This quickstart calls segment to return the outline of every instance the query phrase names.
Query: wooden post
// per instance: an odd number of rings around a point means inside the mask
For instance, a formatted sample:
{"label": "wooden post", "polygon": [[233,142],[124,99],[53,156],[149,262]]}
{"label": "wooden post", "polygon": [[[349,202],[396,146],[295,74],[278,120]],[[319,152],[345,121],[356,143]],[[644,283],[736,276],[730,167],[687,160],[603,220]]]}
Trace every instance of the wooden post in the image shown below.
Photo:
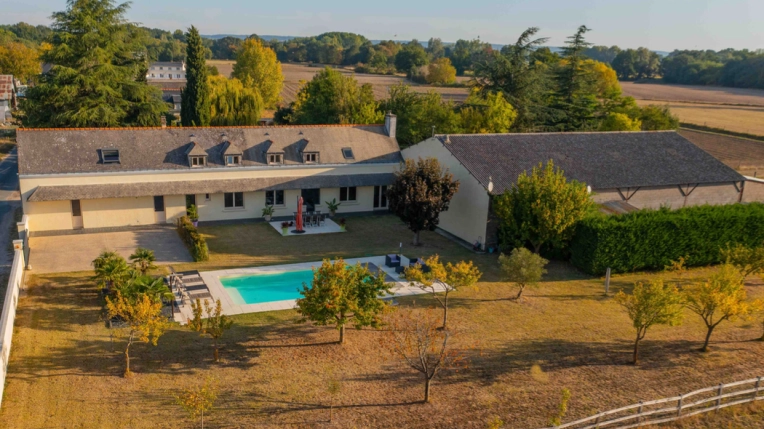
{"label": "wooden post", "polygon": [[761,386],[762,377],[760,376],[761,377],[757,377],[757,380],[755,384],[755,390],[754,399],[755,401],[758,397]]}
{"label": "wooden post", "polygon": [[600,417],[601,419],[600,411],[598,411],[597,417],[595,421],[595,425],[594,428],[596,429],[600,427],[599,422],[600,424]]}
{"label": "wooden post", "polygon": [[720,408],[722,399],[721,397],[724,385],[722,384],[720,384],[717,391],[717,397],[716,408],[717,410]]}
{"label": "wooden post", "polygon": [[639,403],[639,407],[637,413],[637,423],[640,423],[642,419],[641,420],[641,415],[643,411],[643,401],[640,401]]}
{"label": "wooden post", "polygon": [[684,395],[680,395],[679,398],[677,408],[677,417],[681,417],[682,408],[683,396]]}
{"label": "wooden post", "polygon": [[610,281],[611,273],[611,268],[607,268],[606,272],[605,285],[605,294],[607,295],[609,292]]}

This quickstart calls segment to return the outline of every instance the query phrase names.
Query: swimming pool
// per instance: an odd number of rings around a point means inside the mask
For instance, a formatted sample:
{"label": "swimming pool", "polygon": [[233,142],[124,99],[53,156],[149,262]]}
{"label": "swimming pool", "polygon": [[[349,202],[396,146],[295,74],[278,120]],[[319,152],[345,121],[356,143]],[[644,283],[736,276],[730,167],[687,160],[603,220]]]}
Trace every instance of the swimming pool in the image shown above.
{"label": "swimming pool", "polygon": [[297,299],[302,297],[299,292],[302,288],[303,283],[310,285],[313,278],[312,268],[307,270],[289,271],[229,277],[221,277],[220,281],[225,290],[237,305],[262,303]]}

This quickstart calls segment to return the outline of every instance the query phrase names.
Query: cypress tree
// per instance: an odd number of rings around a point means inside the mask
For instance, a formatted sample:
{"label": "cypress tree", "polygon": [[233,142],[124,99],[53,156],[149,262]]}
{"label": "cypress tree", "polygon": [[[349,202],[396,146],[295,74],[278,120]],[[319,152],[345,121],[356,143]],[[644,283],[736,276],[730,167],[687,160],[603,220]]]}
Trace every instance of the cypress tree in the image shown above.
{"label": "cypress tree", "polygon": [[182,90],[181,111],[181,122],[183,126],[206,126],[210,125],[211,110],[209,84],[207,79],[208,75],[205,58],[205,50],[200,34],[193,25],[187,34],[186,74],[187,78],[186,88]]}

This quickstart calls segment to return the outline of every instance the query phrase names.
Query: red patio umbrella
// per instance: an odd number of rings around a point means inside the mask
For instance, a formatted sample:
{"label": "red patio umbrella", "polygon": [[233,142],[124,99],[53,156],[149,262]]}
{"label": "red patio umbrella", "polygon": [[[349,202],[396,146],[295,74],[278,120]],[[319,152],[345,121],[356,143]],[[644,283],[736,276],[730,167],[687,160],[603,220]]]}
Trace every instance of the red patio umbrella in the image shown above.
{"label": "red patio umbrella", "polygon": [[295,232],[300,233],[304,232],[303,227],[303,198],[300,196],[298,200],[297,212],[295,221],[296,223],[296,228]]}

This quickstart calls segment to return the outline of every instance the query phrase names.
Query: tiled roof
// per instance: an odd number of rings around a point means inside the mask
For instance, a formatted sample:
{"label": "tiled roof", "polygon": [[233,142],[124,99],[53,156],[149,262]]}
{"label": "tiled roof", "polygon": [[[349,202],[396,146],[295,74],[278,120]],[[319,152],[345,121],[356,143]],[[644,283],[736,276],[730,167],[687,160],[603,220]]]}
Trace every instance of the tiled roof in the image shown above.
{"label": "tiled roof", "polygon": [[[187,154],[193,139],[199,147],[193,153],[207,153],[207,166],[197,169],[225,168],[223,153],[228,143],[243,154],[241,163],[242,167],[267,166],[264,151],[270,139],[270,152],[284,152],[284,166],[303,165],[301,150],[303,139],[310,138],[312,150],[320,151],[320,164],[333,164],[398,163],[401,157],[397,141],[387,136],[382,125],[354,126],[281,126],[269,127],[123,128],[101,129],[19,129],[17,133],[19,172],[23,174],[48,174],[189,169]],[[101,164],[98,151],[103,148],[119,149],[120,163]],[[348,161],[342,154],[343,147],[352,147],[356,158]]]}
{"label": "tiled roof", "polygon": [[394,179],[394,173],[382,173],[380,174],[331,175],[316,175],[300,177],[274,177],[241,179],[177,181],[102,184],[67,186],[38,186],[28,198],[29,202],[52,201],[60,201],[82,199],[118,198],[166,195],[176,195],[235,192],[249,192],[271,190],[286,190],[310,188],[333,188],[353,186],[377,186],[390,185]]}
{"label": "tiled roof", "polygon": [[693,144],[674,131],[662,132],[545,133],[531,134],[487,134],[436,136],[443,144],[470,172],[485,188],[492,179],[495,193],[499,194],[510,188],[523,171],[530,172],[533,167],[551,160],[564,171],[567,177],[588,184],[594,189],[608,189],[624,187],[659,186],[686,184],[731,182],[744,180],[742,176]]}
{"label": "tiled roof", "polygon": [[13,98],[14,90],[13,75],[0,75],[0,100],[10,100]]}

